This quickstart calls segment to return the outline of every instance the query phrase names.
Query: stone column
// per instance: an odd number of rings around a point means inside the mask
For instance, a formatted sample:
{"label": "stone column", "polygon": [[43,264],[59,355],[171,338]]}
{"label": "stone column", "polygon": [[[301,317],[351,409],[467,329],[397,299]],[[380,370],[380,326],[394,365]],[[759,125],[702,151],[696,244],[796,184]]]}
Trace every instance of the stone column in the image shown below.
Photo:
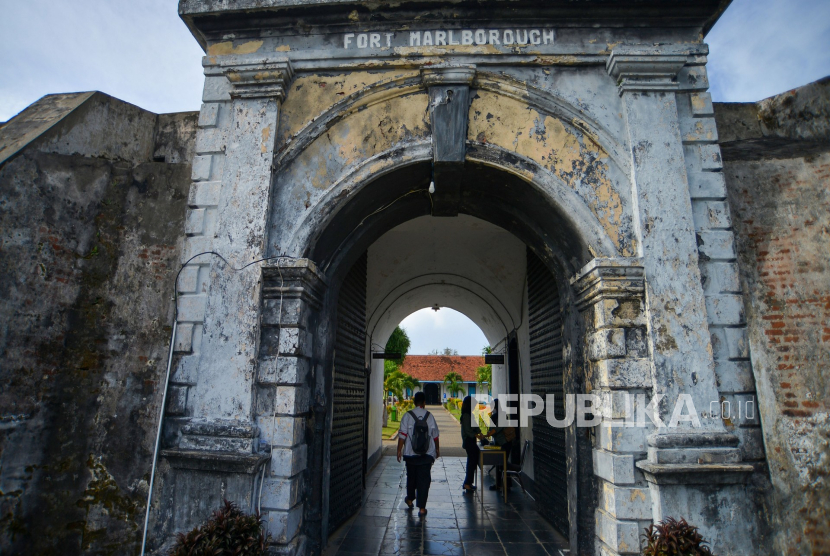
{"label": "stone column", "polygon": [[[741,491],[723,486],[744,482],[753,468],[742,463],[737,437],[726,432],[719,414],[710,411],[710,404],[719,398],[699,263],[698,248],[675,92],[678,88],[678,75],[692,56],[685,49],[666,47],[622,47],[613,51],[607,65],[608,72],[617,81],[625,112],[632,155],[632,186],[639,219],[640,245],[644,272],[648,347],[651,355],[654,394],[664,396],[659,408],[662,419],[668,426],[680,395],[687,396],[694,406],[699,424],[683,421],[676,429],[662,428],[648,437],[648,459],[636,463],[649,482],[652,501],[652,516],[655,521],[668,517],[683,518],[700,527],[703,534],[740,525],[740,517],[745,515]],[[714,492],[711,486],[722,482]],[[689,415],[688,406],[682,414]]]}

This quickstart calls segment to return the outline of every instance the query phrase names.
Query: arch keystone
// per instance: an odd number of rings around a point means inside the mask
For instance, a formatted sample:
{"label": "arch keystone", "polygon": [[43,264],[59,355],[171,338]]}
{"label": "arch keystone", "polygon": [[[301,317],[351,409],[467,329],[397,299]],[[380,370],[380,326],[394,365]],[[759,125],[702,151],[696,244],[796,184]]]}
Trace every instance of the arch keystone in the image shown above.
{"label": "arch keystone", "polygon": [[466,149],[466,141],[470,98],[469,91],[475,75],[475,66],[442,66],[422,69],[422,79],[429,92],[429,108],[433,137],[433,180],[435,187],[432,197],[432,216],[457,216],[459,211],[460,194]]}

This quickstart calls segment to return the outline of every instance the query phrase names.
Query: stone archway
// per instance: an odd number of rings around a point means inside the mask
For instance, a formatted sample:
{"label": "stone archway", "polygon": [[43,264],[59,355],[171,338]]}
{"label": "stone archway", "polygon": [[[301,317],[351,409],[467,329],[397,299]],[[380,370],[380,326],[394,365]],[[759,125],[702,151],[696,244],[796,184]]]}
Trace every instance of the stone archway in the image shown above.
{"label": "stone archway", "polygon": [[[698,257],[700,246],[730,258],[732,231],[717,228],[708,193],[723,187],[710,100],[706,94],[705,55],[699,32],[711,15],[661,10],[661,17],[683,24],[667,31],[649,19],[646,39],[631,41],[630,18],[646,8],[633,1],[615,8],[593,7],[615,25],[569,29],[560,45],[404,46],[410,28],[419,8],[394,5],[353,12],[361,26],[388,30],[389,50],[349,51],[342,35],[343,14],[320,20],[320,36],[292,26],[279,6],[238,11],[226,22],[212,16],[226,9],[188,12],[211,54],[205,59],[206,87],[193,174],[185,253],[215,250],[237,266],[268,258],[262,270],[231,279],[219,263],[195,262],[183,270],[187,289],[180,299],[174,388],[184,410],[168,423],[175,447],[164,455],[184,478],[207,469],[214,485],[231,478],[243,501],[257,498],[246,482],[265,460],[270,470],[262,485],[262,504],[281,552],[304,553],[325,535],[327,429],[341,285],[357,261],[387,229],[420,216],[472,215],[505,229],[522,241],[555,276],[563,316],[565,372],[570,388],[600,392],[607,417],[620,417],[622,393],[691,397],[700,408],[719,397],[720,377],[736,373],[714,363],[707,325],[741,325],[724,317],[735,300],[701,286],[701,269],[716,270]],[[576,435],[572,470],[598,485],[599,507],[581,503],[585,488],[575,492],[577,553],[633,554],[643,524],[677,512],[686,500],[705,533],[738,552],[751,550],[750,535],[718,535],[722,523],[743,515],[740,483],[753,469],[741,462],[738,440],[717,416],[701,410],[702,431],[686,427],[675,433],[597,427],[593,446],[588,435]],[[456,6],[459,24],[484,25],[478,11]],[[566,14],[540,5],[523,12],[522,26],[541,9],[551,22]],[[170,528],[190,526],[196,514],[179,513]],[[170,506],[185,507],[189,490],[182,486]],[[719,485],[702,484],[700,477],[717,470]],[[706,507],[709,499],[718,499],[716,516]],[[302,3],[288,9],[312,14]],[[332,57],[331,44],[345,45]],[[379,22],[373,14],[394,16]]]}
{"label": "stone archway", "polygon": [[[420,217],[432,222],[437,219],[423,215],[430,208],[424,180],[430,177],[409,165],[403,165],[397,172],[385,173],[366,185],[336,213],[325,229],[317,231],[318,242],[309,248],[313,257],[326,265],[327,292],[316,328],[309,323],[307,330],[318,330],[314,340],[314,349],[322,364],[315,379],[313,399],[327,399],[337,372],[331,361],[331,346],[339,345],[330,331],[337,330],[338,284],[354,271],[354,254],[363,253],[399,222],[414,222]],[[447,306],[453,305],[468,314],[480,311],[483,330],[494,343],[506,344],[511,335],[517,335],[524,346],[530,346],[528,332],[521,322],[526,303],[521,294],[511,296],[512,308],[506,305],[504,295],[495,295],[475,280],[456,275],[440,266],[410,280],[403,273],[381,291],[388,292],[367,311],[367,334],[388,335],[400,319],[414,309],[433,305],[424,301],[431,295]],[[565,381],[558,391],[574,392],[585,384],[583,353],[585,325],[576,304],[577,297],[567,278],[575,273],[573,259],[583,241],[575,231],[569,237],[571,245],[551,231],[567,229],[569,224],[548,219],[540,224],[527,218],[520,223],[513,223],[511,232],[495,225],[517,243],[512,249],[520,252],[521,272],[519,283],[524,290],[525,245],[534,247],[558,284],[555,296],[561,296],[562,356],[567,352],[567,369],[563,368],[559,380]],[[591,468],[591,447],[587,441],[572,432],[563,440],[562,453],[569,452],[568,465],[562,479],[573,485],[562,489],[573,495],[558,502],[560,507],[567,508],[564,524],[565,532],[571,534],[574,547],[593,543],[594,478]],[[333,475],[328,470],[327,423],[337,422],[337,408],[329,402],[315,410],[314,440],[308,445],[309,461],[321,462],[318,467],[310,467],[305,501],[306,505],[321,504],[319,514],[325,517],[332,501],[325,500]],[[488,167],[471,165],[467,176],[481,186],[479,194],[461,201],[460,208],[503,224],[510,220],[503,212],[504,204],[498,196],[489,197],[487,174],[491,183],[502,182],[508,175]],[[531,216],[539,209],[538,202],[544,202],[530,194],[521,202],[514,202],[511,208]],[[350,218],[359,222],[359,234],[333,234],[331,240],[327,239],[328,230],[349,229]],[[331,531],[323,519],[319,529],[309,529],[309,535],[324,538]],[[375,191],[385,191],[384,195],[397,195],[391,204]],[[524,387],[529,394],[532,386],[527,376]],[[452,221],[461,222],[470,217],[462,215]],[[370,341],[380,344],[386,339],[378,337]],[[315,491],[321,493],[318,503],[313,497]],[[322,425],[316,424],[317,414],[322,418]]]}

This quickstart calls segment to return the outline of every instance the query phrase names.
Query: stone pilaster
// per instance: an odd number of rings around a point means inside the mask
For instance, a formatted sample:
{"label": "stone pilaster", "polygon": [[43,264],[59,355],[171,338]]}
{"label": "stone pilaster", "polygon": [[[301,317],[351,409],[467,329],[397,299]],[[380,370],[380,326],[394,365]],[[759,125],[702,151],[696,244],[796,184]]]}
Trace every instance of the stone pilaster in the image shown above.
{"label": "stone pilaster", "polygon": [[701,285],[696,239],[674,92],[678,87],[676,76],[685,64],[686,56],[662,51],[655,47],[615,49],[608,62],[608,72],[617,80],[625,111],[632,155],[632,191],[638,210],[641,250],[646,282],[647,313],[649,320],[649,342],[653,359],[655,392],[666,396],[668,403],[660,408],[667,423],[679,394],[691,394],[703,429],[722,432],[721,420],[707,415],[709,401],[718,398],[707,323],[705,302]]}
{"label": "stone pilaster", "polygon": [[635,462],[645,457],[647,452],[647,436],[652,429],[647,426],[630,426],[652,398],[651,369],[647,342],[643,268],[641,259],[615,259],[596,259],[582,269],[572,280],[577,307],[583,314],[586,325],[586,346],[592,392],[601,398],[602,423],[596,429],[596,442],[593,452],[594,473],[598,481],[598,503],[595,515],[597,554],[639,554],[639,534],[651,519],[652,507],[648,485],[643,475],[635,466]]}
{"label": "stone pilaster", "polygon": [[303,493],[306,489],[304,478],[309,455],[306,434],[306,422],[310,416],[312,335],[309,329],[309,322],[320,309],[326,285],[323,275],[312,262],[306,259],[279,259],[268,262],[263,268],[262,335],[258,366],[256,397],[256,418],[261,441],[269,446],[271,453],[270,465],[263,484],[262,505],[263,516],[267,521],[269,530],[277,544],[276,549],[279,554],[301,553],[306,539],[298,535],[303,524],[304,514]]}
{"label": "stone pilaster", "polygon": [[186,266],[179,281],[179,332],[176,342],[177,351],[182,354],[173,377],[174,382],[189,385],[186,416],[201,420],[252,420],[251,394],[259,342],[259,299],[260,277],[255,265],[237,273],[230,266],[239,268],[264,256],[274,143],[277,129],[279,105],[292,74],[288,60],[227,56],[205,58],[205,102],[200,115],[186,232],[188,237],[183,257],[185,261],[202,252],[213,251],[225,258],[228,263],[212,255],[201,255]]}
{"label": "stone pilaster", "polygon": [[[715,501],[710,490],[715,483],[740,484],[753,468],[742,463],[736,437],[726,432],[719,413],[710,412],[710,404],[719,399],[709,328],[709,313],[701,280],[697,233],[686,168],[686,158],[680,126],[676,93],[691,70],[685,66],[697,58],[677,47],[623,47],[612,52],[607,65],[608,73],[617,80],[624,107],[632,157],[632,191],[638,211],[640,238],[645,284],[648,347],[651,355],[654,395],[663,395],[659,414],[668,425],[681,395],[694,404],[698,427],[692,422],[680,423],[677,428],[662,428],[647,437],[647,459],[636,462],[649,484],[652,503],[652,517],[655,521],[668,517],[684,517],[712,539],[716,529],[727,530],[731,521],[737,528],[746,516],[745,496],[740,489],[719,488]],[[752,550],[750,542],[743,548],[727,541],[717,545],[743,553]],[[700,479],[708,474],[713,478],[708,486]],[[690,414],[688,405],[682,414]]]}
{"label": "stone pilaster", "polygon": [[[175,343],[177,361],[172,377],[167,438],[172,440],[176,431],[177,445],[162,453],[178,475],[188,475],[171,495],[174,529],[188,528],[208,516],[215,507],[193,508],[190,501],[199,498],[210,501],[224,497],[238,502],[247,510],[258,501],[258,475],[268,456],[262,447],[260,425],[256,422],[253,392],[257,377],[261,338],[262,280],[259,263],[248,265],[265,257],[273,159],[280,104],[293,74],[289,62],[284,57],[232,56],[206,57],[203,62],[206,75],[189,199],[183,262],[188,262],[178,279],[178,331]],[[263,499],[282,498],[286,511],[295,507],[297,486],[283,489],[287,494],[262,487]],[[283,519],[290,530],[302,509]],[[293,435],[301,423],[283,427],[283,435]],[[233,477],[226,484],[219,480],[221,471]],[[270,459],[279,461],[282,455],[275,451]],[[268,442],[275,436],[269,428]]]}

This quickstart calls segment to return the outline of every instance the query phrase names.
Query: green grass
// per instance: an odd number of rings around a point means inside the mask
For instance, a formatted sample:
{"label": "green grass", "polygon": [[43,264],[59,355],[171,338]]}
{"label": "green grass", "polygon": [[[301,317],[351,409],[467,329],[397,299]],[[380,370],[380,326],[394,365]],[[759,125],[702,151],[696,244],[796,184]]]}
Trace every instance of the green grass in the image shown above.
{"label": "green grass", "polygon": [[460,408],[456,409],[451,409],[447,410],[460,422],[461,416],[461,412]]}
{"label": "green grass", "polygon": [[387,422],[388,426],[382,427],[382,438],[387,440],[391,438],[399,429],[400,423],[397,421],[392,421],[390,416],[390,418]]}

